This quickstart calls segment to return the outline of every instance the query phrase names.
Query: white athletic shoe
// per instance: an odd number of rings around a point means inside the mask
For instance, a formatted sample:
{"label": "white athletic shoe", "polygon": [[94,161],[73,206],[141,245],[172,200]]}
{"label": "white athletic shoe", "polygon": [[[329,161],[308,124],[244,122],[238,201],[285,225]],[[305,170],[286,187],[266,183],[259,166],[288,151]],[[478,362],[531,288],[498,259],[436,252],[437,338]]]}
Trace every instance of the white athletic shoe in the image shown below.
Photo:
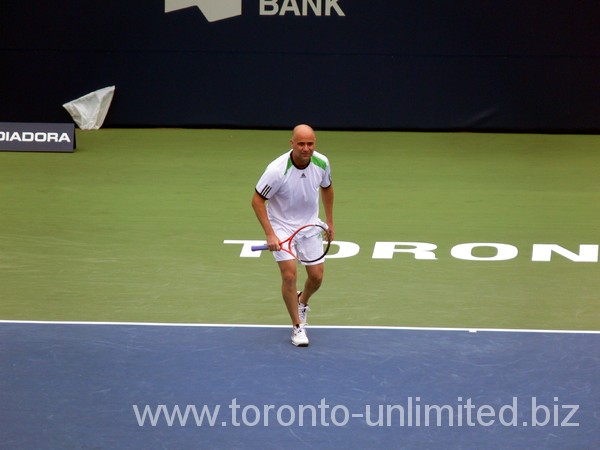
{"label": "white athletic shoe", "polygon": [[300,323],[301,325],[305,325],[307,321],[307,316],[309,310],[310,312],[310,307],[307,305],[302,304],[300,301],[300,296],[302,292],[303,291],[298,291],[298,310]]}
{"label": "white athletic shoe", "polygon": [[294,326],[292,331],[291,340],[292,344],[299,347],[305,347],[309,345],[309,341],[304,326],[300,325],[301,326]]}

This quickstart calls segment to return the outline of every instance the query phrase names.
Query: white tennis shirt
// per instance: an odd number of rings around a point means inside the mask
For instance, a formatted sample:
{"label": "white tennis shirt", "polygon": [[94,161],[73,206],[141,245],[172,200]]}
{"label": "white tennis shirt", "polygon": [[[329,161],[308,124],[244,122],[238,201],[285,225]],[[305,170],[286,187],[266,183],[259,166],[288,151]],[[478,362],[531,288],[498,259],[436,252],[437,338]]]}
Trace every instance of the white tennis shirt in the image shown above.
{"label": "white tennis shirt", "polygon": [[315,151],[308,166],[303,169],[296,167],[292,159],[291,151],[282,155],[269,164],[256,186],[256,192],[267,201],[267,210],[272,226],[285,229],[289,233],[303,225],[316,222],[319,214],[319,198],[320,188],[328,188],[331,184],[331,172],[328,158]]}

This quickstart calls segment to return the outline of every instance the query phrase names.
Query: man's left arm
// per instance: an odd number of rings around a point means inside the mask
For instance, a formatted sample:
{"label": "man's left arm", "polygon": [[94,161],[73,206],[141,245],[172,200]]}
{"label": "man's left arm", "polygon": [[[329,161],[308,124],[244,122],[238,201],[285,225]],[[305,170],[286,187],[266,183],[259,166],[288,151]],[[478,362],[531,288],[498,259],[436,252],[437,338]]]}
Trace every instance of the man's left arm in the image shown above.
{"label": "man's left arm", "polygon": [[325,210],[326,222],[328,226],[331,240],[335,239],[334,238],[334,225],[333,212],[334,196],[334,192],[333,185],[331,184],[326,188],[321,187],[321,197],[324,209]]}

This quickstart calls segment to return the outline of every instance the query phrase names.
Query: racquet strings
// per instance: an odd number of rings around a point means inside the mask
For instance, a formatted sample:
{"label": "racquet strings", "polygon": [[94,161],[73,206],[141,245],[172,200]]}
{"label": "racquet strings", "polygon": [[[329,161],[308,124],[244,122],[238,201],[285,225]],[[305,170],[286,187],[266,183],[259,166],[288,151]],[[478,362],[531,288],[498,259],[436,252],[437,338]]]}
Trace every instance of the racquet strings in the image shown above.
{"label": "racquet strings", "polygon": [[[317,225],[312,225],[301,230],[292,238],[291,246],[293,251],[301,261],[308,262],[316,261],[322,258],[327,252],[329,245],[323,246],[324,241],[329,244],[326,230],[322,227]],[[320,254],[308,254],[306,250],[309,246],[308,243],[311,243],[310,247],[315,248],[315,238],[319,241]]]}

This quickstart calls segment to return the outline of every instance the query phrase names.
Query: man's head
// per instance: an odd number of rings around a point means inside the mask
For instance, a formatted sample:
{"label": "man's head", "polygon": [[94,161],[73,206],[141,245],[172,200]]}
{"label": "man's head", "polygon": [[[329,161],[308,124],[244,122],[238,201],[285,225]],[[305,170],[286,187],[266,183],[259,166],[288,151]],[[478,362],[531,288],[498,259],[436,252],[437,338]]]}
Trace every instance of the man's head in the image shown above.
{"label": "man's head", "polygon": [[303,124],[296,126],[293,131],[292,138],[290,142],[292,147],[292,157],[296,165],[303,167],[309,164],[315,149],[316,139],[314,131],[310,126]]}

